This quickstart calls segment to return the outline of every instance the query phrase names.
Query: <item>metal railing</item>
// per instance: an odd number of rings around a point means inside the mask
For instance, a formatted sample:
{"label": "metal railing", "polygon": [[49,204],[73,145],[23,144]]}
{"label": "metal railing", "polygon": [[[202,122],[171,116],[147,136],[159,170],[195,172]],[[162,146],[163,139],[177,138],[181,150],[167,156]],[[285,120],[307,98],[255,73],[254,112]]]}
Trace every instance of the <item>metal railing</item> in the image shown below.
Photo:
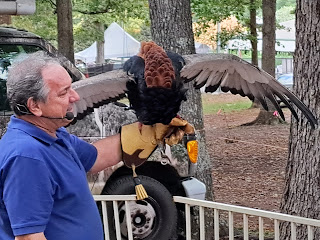
{"label": "metal railing", "polygon": [[[177,196],[173,197],[174,202],[185,204],[186,240],[191,240],[192,232],[191,207],[196,206],[199,208],[199,224],[200,240],[205,240],[205,215],[204,213],[206,208],[213,209],[214,213],[213,219],[214,225],[214,240],[219,240],[220,238],[219,225],[222,212],[227,213],[228,219],[229,240],[234,240],[235,236],[234,231],[235,227],[234,216],[236,214],[241,214],[242,215],[243,240],[249,240],[249,217],[253,216],[258,217],[258,228],[259,240],[264,240],[264,223],[265,219],[271,219],[273,222],[273,231],[275,240],[280,240],[280,222],[287,222],[291,224],[291,240],[297,240],[297,225],[303,225],[307,227],[306,235],[308,240],[314,240],[314,232],[316,228],[320,228],[320,220],[301,217],[291,215],[268,211],[214,202],[194,199]],[[116,236],[116,240],[121,240],[121,236],[118,209],[118,202],[125,202],[126,214],[126,221],[128,233],[128,239],[133,240],[132,229],[132,225],[128,201],[135,201],[135,195],[94,195],[94,199],[97,201],[101,201],[102,207],[103,222],[105,233],[105,239],[109,240],[109,229],[108,221],[114,221]],[[112,202],[114,219],[107,218],[107,213],[106,202]]]}
{"label": "metal railing", "polygon": [[[114,224],[116,232],[116,238],[117,240],[121,240],[121,234],[119,216],[119,212],[118,203],[121,202],[125,202],[126,222],[127,226],[128,240],[133,240],[132,228],[131,215],[130,217],[129,201],[135,201],[136,199],[136,195],[93,195],[94,198],[96,202],[101,202],[101,207],[103,226],[104,228],[105,240],[109,240],[110,238],[109,221],[114,221]],[[107,215],[107,202],[112,202],[113,206],[113,211],[114,219],[109,219]]]}

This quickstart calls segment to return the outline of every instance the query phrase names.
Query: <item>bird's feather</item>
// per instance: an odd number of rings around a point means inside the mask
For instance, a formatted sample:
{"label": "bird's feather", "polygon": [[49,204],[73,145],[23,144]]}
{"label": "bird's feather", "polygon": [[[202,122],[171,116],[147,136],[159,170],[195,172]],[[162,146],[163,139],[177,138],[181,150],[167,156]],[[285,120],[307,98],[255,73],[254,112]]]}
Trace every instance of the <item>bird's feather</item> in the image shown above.
{"label": "bird's feather", "polygon": [[[185,83],[194,79],[196,87],[204,86],[205,81],[205,92],[213,92],[220,86],[223,91],[230,91],[234,94],[239,94],[243,96],[248,96],[251,100],[258,99],[266,110],[268,109],[266,102],[266,98],[270,99],[270,100],[279,112],[281,116],[284,120],[284,116],[280,108],[278,102],[274,99],[277,97],[289,108],[295,118],[298,118],[297,114],[293,106],[294,105],[299,108],[309,121],[314,129],[317,120],[307,106],[298,99],[295,95],[282,85],[273,77],[261,69],[245,61],[234,55],[226,54],[196,54],[194,55],[186,55],[182,57],[185,59],[186,64],[181,71],[181,77],[185,79]],[[210,76],[206,80],[202,78],[197,78],[201,73],[202,71],[206,71],[210,68],[212,72],[217,78]],[[226,70],[227,74],[223,74]]]}
{"label": "bird's feather", "polygon": [[125,96],[125,91],[127,90],[126,85],[130,79],[124,71],[120,70],[114,70],[116,71],[111,71],[79,81],[72,83],[73,89],[78,93],[80,97],[80,101],[75,102],[74,107],[74,112],[75,118],[79,120],[94,108],[110,102],[117,101]]}

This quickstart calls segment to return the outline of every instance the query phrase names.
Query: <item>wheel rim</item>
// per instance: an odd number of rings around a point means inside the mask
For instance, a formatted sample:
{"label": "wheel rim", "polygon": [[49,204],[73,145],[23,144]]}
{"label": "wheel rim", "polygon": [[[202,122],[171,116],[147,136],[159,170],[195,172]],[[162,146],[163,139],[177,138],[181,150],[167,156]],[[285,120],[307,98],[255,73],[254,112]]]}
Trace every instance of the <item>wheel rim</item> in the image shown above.
{"label": "wheel rim", "polygon": [[[160,207],[150,196],[147,200],[133,201],[128,202],[130,210],[132,229],[134,239],[143,239],[149,236],[153,231],[156,225],[157,221],[156,216],[157,209],[155,209]],[[126,239],[128,238],[127,231],[126,214],[125,205],[123,204],[119,209],[120,229],[122,236]]]}

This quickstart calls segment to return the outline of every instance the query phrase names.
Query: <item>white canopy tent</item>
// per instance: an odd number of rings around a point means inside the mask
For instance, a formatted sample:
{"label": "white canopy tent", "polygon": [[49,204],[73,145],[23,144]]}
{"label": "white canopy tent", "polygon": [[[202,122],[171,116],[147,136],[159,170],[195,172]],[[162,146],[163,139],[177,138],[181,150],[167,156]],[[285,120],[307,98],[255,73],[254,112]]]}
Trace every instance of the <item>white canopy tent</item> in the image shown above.
{"label": "white canopy tent", "polygon": [[208,45],[201,43],[195,42],[195,47],[196,53],[207,53],[212,52],[212,50]]}
{"label": "white canopy tent", "polygon": [[[283,52],[294,52],[295,48],[295,20],[290,20],[285,22],[281,22],[280,25],[284,27],[284,29],[277,29],[276,32],[276,43],[275,47],[276,51]],[[244,41],[244,40],[237,39],[233,39],[228,42],[228,49],[250,50],[251,48],[251,44],[249,40]],[[260,31],[258,34],[258,51],[262,51],[262,34]]]}
{"label": "white canopy tent", "polygon": [[[135,39],[117,24],[118,23],[113,22],[104,32],[104,41],[105,39],[104,48],[104,57],[105,59],[130,57],[137,54],[139,50],[140,46],[140,42]],[[91,46],[75,54],[75,58],[82,61],[87,64],[93,63],[96,61],[97,51],[97,42],[94,42]]]}
{"label": "white canopy tent", "polygon": [[[121,58],[125,58],[130,57],[137,54],[139,51],[140,46],[140,42],[135,39],[116,23],[114,22],[105,30],[104,35],[104,41],[105,39],[104,48],[104,59]],[[90,64],[95,63],[97,54],[97,42],[94,42],[92,45],[82,51],[75,53],[75,59],[80,60],[86,64]],[[207,45],[200,43],[195,42],[196,53],[207,53],[213,50]]]}

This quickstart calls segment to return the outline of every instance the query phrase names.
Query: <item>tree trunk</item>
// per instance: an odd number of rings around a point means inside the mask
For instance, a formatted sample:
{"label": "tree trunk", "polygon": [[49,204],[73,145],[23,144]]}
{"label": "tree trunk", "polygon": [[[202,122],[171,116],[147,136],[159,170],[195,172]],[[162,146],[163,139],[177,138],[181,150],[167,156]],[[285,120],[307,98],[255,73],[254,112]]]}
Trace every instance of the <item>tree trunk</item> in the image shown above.
{"label": "tree trunk", "polygon": [[252,48],[252,52],[251,63],[256,66],[258,66],[258,58],[257,39],[257,35],[256,16],[256,0],[250,0],[250,28],[251,40],[250,40]]}
{"label": "tree trunk", "polygon": [[[269,73],[270,75],[275,76],[275,37],[276,23],[275,19],[276,7],[276,0],[262,0],[263,19],[263,23],[262,30],[263,36],[262,59],[262,69]],[[259,115],[253,123],[266,124],[274,123],[279,123],[282,121],[278,117],[273,114],[275,108],[267,98],[266,101],[268,105],[269,111],[265,111],[259,103],[260,109]]]}
{"label": "tree trunk", "polygon": [[[192,28],[192,24],[190,0],[178,0],[174,1],[168,0],[149,0],[149,4],[151,23],[151,33],[154,41],[165,49],[182,54],[190,54],[195,53],[194,38]],[[195,90],[191,82],[185,87],[188,87],[188,101],[182,104],[181,112],[181,116],[188,120],[189,122],[195,126],[200,147],[198,160],[198,164],[196,173],[196,177],[205,183],[207,188],[206,200],[213,200],[212,175],[212,162],[209,158],[206,149],[206,144],[202,108],[201,95],[199,90]],[[207,227],[212,231],[208,231],[206,239],[211,239],[213,232],[213,221],[206,221]],[[193,239],[197,239],[198,229],[195,229]],[[212,216],[212,212],[207,210],[206,214],[208,217]]]}
{"label": "tree trunk", "polygon": [[275,37],[276,23],[275,19],[276,5],[276,0],[263,0],[262,6],[263,10],[263,21],[262,32],[263,36],[262,59],[262,69],[269,73],[270,75],[275,76]]}
{"label": "tree trunk", "polygon": [[[257,9],[257,0],[250,0],[250,7],[249,5],[250,11],[250,20],[249,24],[250,32],[250,39],[252,50],[251,63],[256,66],[259,66],[258,57],[257,38],[258,38],[257,31],[256,17]],[[255,100],[252,103],[252,108],[256,108],[260,107],[259,101]],[[253,122],[254,123],[249,123],[249,125],[255,123]]]}
{"label": "tree trunk", "polygon": [[105,62],[104,55],[105,55],[104,50],[104,29],[104,24],[99,22],[96,23],[99,32],[101,33],[102,37],[97,42],[97,52],[96,63],[99,64],[103,64]]}
{"label": "tree trunk", "polygon": [[[320,219],[320,188],[319,190],[320,182],[320,137],[319,126],[316,130],[312,130],[304,117],[299,113],[299,122],[292,118],[289,146],[289,155],[286,170],[285,188],[281,208],[282,212],[316,219]],[[296,15],[296,48],[294,56],[294,90],[297,94],[316,116],[317,120],[320,118],[320,106],[319,102],[320,90],[320,83],[319,79],[320,73],[320,59],[319,55],[320,37],[320,17],[319,13],[320,7],[320,1],[309,1],[297,0]],[[281,227],[281,239],[290,239],[290,226],[283,224]],[[307,239],[306,228],[297,227],[297,239],[302,240]],[[317,230],[313,239],[320,239],[320,232]]]}
{"label": "tree trunk", "polygon": [[58,37],[58,51],[72,62],[74,63],[74,48],[73,31],[72,10],[72,5],[71,0],[58,0],[56,1],[57,11],[57,15]]}
{"label": "tree trunk", "polygon": [[190,2],[189,0],[180,0],[176,1],[166,0],[149,0],[149,4],[151,23],[151,31],[152,39],[158,44],[159,44],[166,50],[182,54],[190,54],[195,53],[194,39],[192,29],[192,24]]}

